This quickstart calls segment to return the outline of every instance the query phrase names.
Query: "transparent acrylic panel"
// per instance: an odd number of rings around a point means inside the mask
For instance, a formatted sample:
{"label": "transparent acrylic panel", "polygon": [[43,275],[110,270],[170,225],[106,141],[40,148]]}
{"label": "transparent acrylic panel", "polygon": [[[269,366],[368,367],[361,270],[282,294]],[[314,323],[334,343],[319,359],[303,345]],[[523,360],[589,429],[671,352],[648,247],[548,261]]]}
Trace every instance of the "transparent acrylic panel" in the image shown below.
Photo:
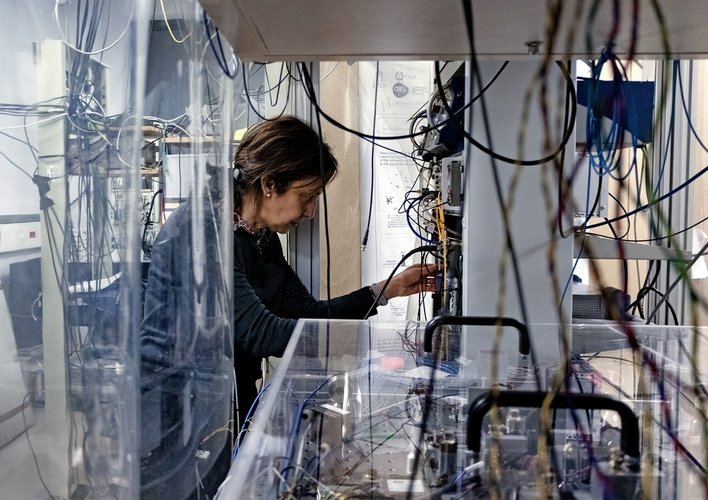
{"label": "transparent acrylic panel", "polygon": [[[231,102],[234,90],[230,78],[205,70],[208,47],[201,10],[193,0],[171,2],[169,19],[192,36],[172,49],[188,52],[183,80],[191,103],[178,119],[144,114],[148,45],[154,4],[145,0],[126,2],[0,2],[3,47],[0,57],[7,74],[0,84],[0,144],[3,178],[0,188],[0,360],[0,498],[186,498],[212,469],[223,449],[228,464],[233,376],[231,329],[231,261],[230,158],[232,153]],[[164,206],[164,158],[173,139],[183,143],[179,148],[195,154],[183,167],[190,170],[191,188],[171,207]],[[180,225],[177,210],[185,215]]]}
{"label": "transparent acrylic panel", "polygon": [[[232,112],[234,84],[217,63],[213,49],[217,45],[213,26],[207,30],[202,9],[196,1],[177,2],[181,18],[170,20],[175,30],[181,26],[180,39],[175,35],[174,51],[185,51],[188,55],[182,83],[188,89],[189,102],[178,117],[149,116],[150,126],[156,130],[158,183],[164,205],[157,221],[150,225],[154,238],[142,245],[145,262],[149,260],[140,340],[141,386],[140,498],[183,498],[212,495],[227,470],[232,446],[233,344],[232,335],[232,247],[233,225],[231,204]],[[233,70],[234,61],[228,58],[225,63]],[[224,45],[227,55],[232,52]]]}
{"label": "transparent acrylic panel", "polygon": [[[623,326],[610,324],[573,325],[570,330],[575,352],[569,359],[564,392],[548,411],[539,409],[547,394],[536,390],[536,373],[543,386],[553,387],[560,365],[543,362],[536,366],[515,354],[506,369],[507,380],[492,387],[501,393],[496,411],[490,403],[489,374],[479,369],[462,369],[466,359],[447,355],[434,357],[423,352],[424,323],[387,324],[362,321],[301,320],[276,372],[259,396],[260,401],[240,444],[236,446],[231,473],[220,489],[219,499],[266,498],[331,498],[363,496],[381,498],[439,498],[443,493],[462,498],[487,498],[493,488],[505,498],[538,498],[544,485],[555,495],[562,491],[580,498],[598,498],[607,493],[630,499],[641,490],[653,498],[685,498],[701,481],[701,469],[704,465],[698,403],[691,401],[694,379],[686,357],[693,339],[707,335],[706,329],[631,325],[639,349],[632,351]],[[479,337],[482,343],[490,333],[487,328],[443,326],[443,333]]]}
{"label": "transparent acrylic panel", "polygon": [[0,10],[3,38],[2,62],[7,74],[0,88],[0,149],[4,155],[0,235],[0,279],[5,293],[0,296],[0,368],[3,382],[0,391],[0,495],[4,498],[134,498],[138,496],[139,478],[138,444],[139,372],[137,345],[140,318],[139,189],[142,129],[137,126],[141,111],[149,2],[137,0],[126,5],[97,2],[2,2]]}

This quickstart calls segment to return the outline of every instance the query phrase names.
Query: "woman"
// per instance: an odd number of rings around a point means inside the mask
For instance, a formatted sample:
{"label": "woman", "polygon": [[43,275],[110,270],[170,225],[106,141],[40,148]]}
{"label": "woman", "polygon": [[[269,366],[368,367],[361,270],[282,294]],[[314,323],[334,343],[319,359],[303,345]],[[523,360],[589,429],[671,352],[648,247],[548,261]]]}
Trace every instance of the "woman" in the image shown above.
{"label": "woman", "polygon": [[[218,195],[201,203],[186,202],[172,213],[153,243],[141,336],[143,436],[153,435],[145,430],[152,425],[159,434],[157,439],[143,439],[142,497],[172,497],[201,483],[199,494],[212,492],[227,472],[230,452],[222,430],[228,418],[228,359],[231,346],[223,346],[223,339],[228,337],[228,312],[224,308],[230,294],[223,275],[218,244],[220,231],[215,207],[223,206]],[[285,116],[251,126],[241,141],[234,158],[233,183],[233,360],[237,392],[236,411],[242,424],[256,398],[262,358],[282,355],[299,318],[363,319],[390,298],[432,289],[425,278],[436,271],[435,265],[414,265],[397,274],[382,293],[384,281],[328,301],[315,300],[286,262],[277,233],[285,234],[305,218],[313,218],[323,186],[334,178],[338,163],[314,130],[295,117]],[[151,415],[160,415],[158,424]],[[195,469],[201,480],[195,482]]]}
{"label": "woman", "polygon": [[[364,319],[368,311],[376,312],[374,302],[385,282],[381,282],[328,301],[318,301],[313,298],[284,259],[279,239],[275,233],[287,233],[303,219],[313,217],[323,188],[336,175],[337,163],[328,146],[321,143],[318,133],[295,117],[284,116],[275,120],[258,123],[245,134],[237,150],[234,161],[234,327],[236,376],[239,414],[241,423],[256,396],[256,382],[261,376],[260,365],[263,357],[282,355],[299,318]],[[378,305],[384,304],[392,297],[405,296],[431,289],[425,278],[436,270],[435,265],[414,265],[395,276],[386,288]]]}

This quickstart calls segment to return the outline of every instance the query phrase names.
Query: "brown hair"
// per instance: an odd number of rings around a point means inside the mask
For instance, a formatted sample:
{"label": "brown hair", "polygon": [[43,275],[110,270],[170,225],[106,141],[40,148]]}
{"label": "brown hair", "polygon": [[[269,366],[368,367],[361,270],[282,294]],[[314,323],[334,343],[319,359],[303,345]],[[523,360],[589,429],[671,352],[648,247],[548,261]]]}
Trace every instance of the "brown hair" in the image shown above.
{"label": "brown hair", "polygon": [[319,135],[309,126],[294,116],[282,116],[275,119],[260,122],[250,128],[241,140],[234,157],[234,167],[239,170],[234,182],[234,205],[239,207],[244,194],[253,193],[259,201],[262,195],[261,188],[261,180],[272,180],[277,193],[281,194],[286,191],[291,183],[310,177],[324,177],[325,186],[337,173],[337,162],[327,144],[321,141]]}

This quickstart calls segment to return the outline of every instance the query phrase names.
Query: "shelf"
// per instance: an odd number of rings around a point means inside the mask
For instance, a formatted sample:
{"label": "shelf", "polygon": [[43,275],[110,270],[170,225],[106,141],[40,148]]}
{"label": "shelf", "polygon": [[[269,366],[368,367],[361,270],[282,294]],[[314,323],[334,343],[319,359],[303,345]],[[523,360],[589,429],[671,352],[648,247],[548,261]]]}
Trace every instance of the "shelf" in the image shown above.
{"label": "shelf", "polygon": [[158,177],[160,174],[161,170],[158,168],[142,167],[141,170],[141,175],[144,177]]}
{"label": "shelf", "polygon": [[571,352],[578,354],[625,349],[630,347],[626,331],[630,328],[634,333],[639,344],[653,344],[657,342],[686,341],[691,338],[693,327],[689,326],[665,326],[652,324],[648,325],[640,318],[624,325],[608,320],[575,320],[571,327]]}
{"label": "shelf", "polygon": [[173,145],[177,144],[188,145],[194,143],[211,143],[221,141],[221,137],[205,136],[207,137],[199,137],[197,138],[189,136],[169,136],[164,139],[165,144]]}
{"label": "shelf", "polygon": [[692,257],[691,252],[672,248],[639,243],[627,242],[621,242],[622,250],[622,254],[620,254],[618,240],[580,233],[576,233],[574,249],[576,258],[579,250],[583,249],[579,256],[581,258],[606,259],[617,259],[622,258],[632,260],[676,260],[680,258],[689,261]]}
{"label": "shelf", "polygon": [[[461,0],[356,0],[300,0],[296,2],[281,0],[200,0],[202,5],[243,61],[325,60],[405,60],[466,59],[470,51]],[[542,0],[473,0],[477,53],[480,57],[501,59],[529,57],[527,42],[541,41],[540,53],[546,51],[546,2]],[[565,1],[553,55],[558,57],[598,55],[613,24],[613,1],[601,1],[590,30],[594,37],[589,50],[586,46],[586,34],[592,2],[582,2],[582,16],[575,15],[576,1]],[[708,39],[705,35],[706,2],[702,0],[667,0],[660,2],[670,39],[672,58],[705,58],[708,54]],[[665,53],[656,15],[649,0],[639,0],[638,43],[636,50],[638,58],[663,58]],[[621,11],[618,35],[615,40],[615,53],[628,53],[631,37],[632,2],[619,2]],[[576,29],[576,39],[568,51],[564,41],[571,27]]]}

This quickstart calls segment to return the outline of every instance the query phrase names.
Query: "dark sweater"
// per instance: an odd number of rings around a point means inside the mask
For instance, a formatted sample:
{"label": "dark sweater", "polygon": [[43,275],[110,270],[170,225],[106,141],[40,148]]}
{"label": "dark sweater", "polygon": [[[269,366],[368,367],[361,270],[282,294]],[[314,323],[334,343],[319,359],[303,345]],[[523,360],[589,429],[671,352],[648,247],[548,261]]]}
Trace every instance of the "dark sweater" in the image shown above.
{"label": "dark sweater", "polygon": [[280,241],[275,233],[266,231],[260,235],[252,235],[239,228],[234,234],[234,319],[235,361],[237,376],[246,377],[251,384],[260,377],[260,365],[262,357],[282,355],[294,330],[298,318],[363,319],[374,302],[370,287],[365,287],[346,295],[327,301],[316,301],[284,259]]}
{"label": "dark sweater", "polygon": [[[215,215],[216,207],[205,203],[199,213],[187,201],[172,213],[154,242],[146,292],[140,344],[141,348],[143,400],[153,392],[165,419],[165,413],[176,418],[166,423],[175,429],[183,412],[182,408],[165,408],[186,399],[194,402],[192,432],[199,440],[225,424],[230,392],[224,380],[228,380],[226,361],[233,356],[241,421],[256,397],[255,381],[261,377],[260,365],[263,357],[282,355],[296,326],[297,318],[317,318],[362,319],[374,302],[370,288],[366,287],[327,302],[314,299],[284,259],[279,238],[269,230],[254,236],[241,229],[233,232],[233,317],[229,318],[229,288],[223,272],[229,268],[224,251],[217,243],[224,240]],[[182,456],[161,445],[167,461],[177,462],[171,468],[174,480],[165,482],[169,488],[154,488],[155,495],[169,495],[174,481],[193,480],[193,451],[184,446]],[[155,475],[150,467],[143,469],[143,485]],[[151,421],[143,403],[143,434]],[[228,344],[229,324],[233,324],[234,346]],[[212,467],[204,463],[207,471]]]}

